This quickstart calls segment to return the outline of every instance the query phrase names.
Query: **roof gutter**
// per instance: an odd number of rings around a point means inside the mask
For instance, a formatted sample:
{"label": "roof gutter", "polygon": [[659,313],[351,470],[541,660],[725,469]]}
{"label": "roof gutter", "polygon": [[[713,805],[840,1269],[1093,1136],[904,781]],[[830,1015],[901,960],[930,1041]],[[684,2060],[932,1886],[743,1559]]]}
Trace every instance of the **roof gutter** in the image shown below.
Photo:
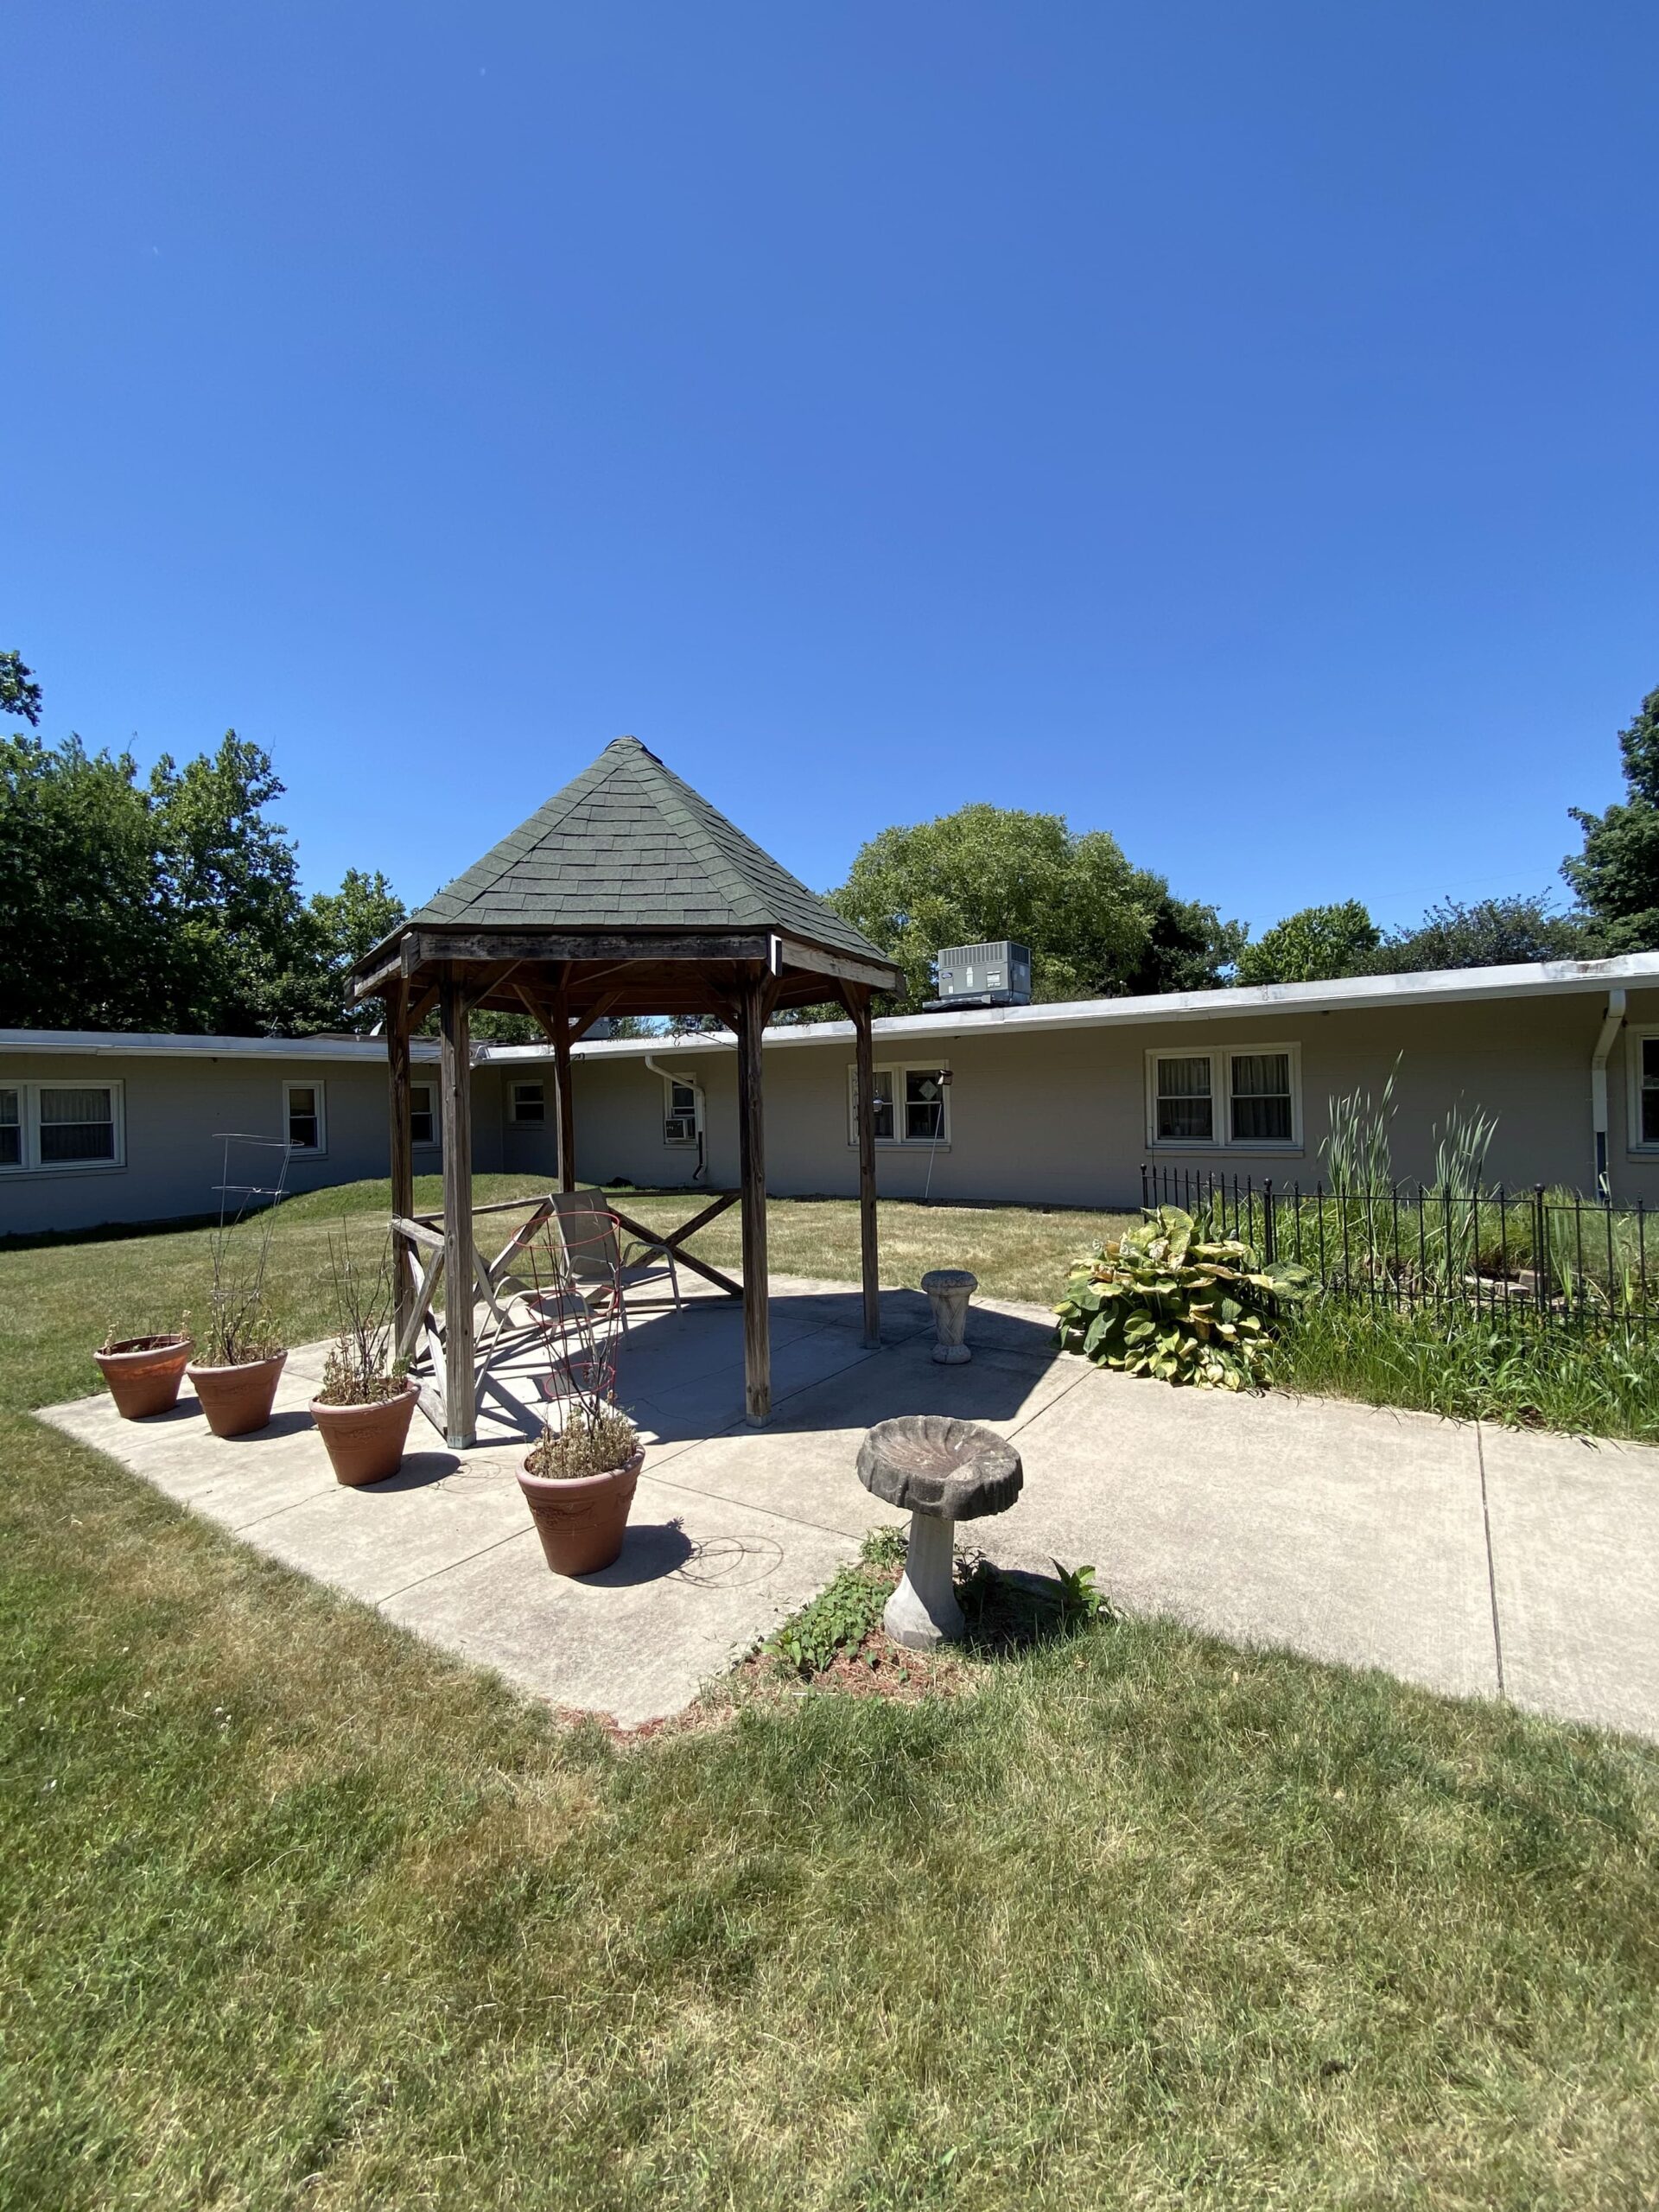
{"label": "roof gutter", "polygon": [[1609,990],[1606,1010],[1591,1059],[1591,1093],[1596,1191],[1605,1204],[1611,1198],[1608,1159],[1608,1099],[1606,1065],[1613,1044],[1624,1021],[1627,1001],[1625,989],[1618,987]]}

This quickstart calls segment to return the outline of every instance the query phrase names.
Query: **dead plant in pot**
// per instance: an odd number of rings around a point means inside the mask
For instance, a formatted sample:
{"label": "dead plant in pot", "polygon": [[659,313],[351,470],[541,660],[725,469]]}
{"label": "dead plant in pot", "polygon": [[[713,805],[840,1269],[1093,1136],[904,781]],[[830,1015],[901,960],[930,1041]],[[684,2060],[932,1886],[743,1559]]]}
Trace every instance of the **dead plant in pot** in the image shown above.
{"label": "dead plant in pot", "polygon": [[372,1266],[359,1262],[343,1224],[339,1238],[329,1237],[331,1274],[336,1308],[337,1333],[327,1357],[322,1383],[309,1407],[340,1484],[355,1487],[385,1479],[398,1471],[419,1391],[406,1375],[406,1363],[393,1357],[394,1304],[390,1241],[384,1242]]}
{"label": "dead plant in pot", "polygon": [[122,1418],[130,1421],[149,1418],[172,1410],[194,1347],[189,1334],[182,1331],[134,1333],[112,1324],[106,1331],[103,1345],[92,1355]]}
{"label": "dead plant in pot", "polygon": [[596,1216],[592,1252],[580,1252],[573,1267],[569,1243],[581,1233],[580,1217],[563,1224],[560,1243],[531,1249],[527,1262],[537,1284],[531,1305],[540,1318],[549,1366],[543,1393],[550,1409],[541,1437],[524,1464],[519,1480],[549,1566],[557,1574],[593,1573],[613,1563],[620,1552],[645,1453],[633,1423],[614,1403],[616,1340],[621,1291],[620,1281],[594,1273],[596,1252],[618,1247]]}
{"label": "dead plant in pot", "polygon": [[[279,1179],[274,1187],[231,1182],[231,1144],[271,1148],[276,1141],[226,1137],[219,1220],[212,1247],[213,1273],[206,1322],[188,1373],[213,1433],[226,1440],[253,1433],[267,1425],[288,1353],[265,1294],[264,1280],[276,1206],[284,1194],[286,1146]],[[245,1215],[264,1200],[255,1225],[245,1223]],[[232,1213],[229,1202],[233,1196],[243,1202]]]}

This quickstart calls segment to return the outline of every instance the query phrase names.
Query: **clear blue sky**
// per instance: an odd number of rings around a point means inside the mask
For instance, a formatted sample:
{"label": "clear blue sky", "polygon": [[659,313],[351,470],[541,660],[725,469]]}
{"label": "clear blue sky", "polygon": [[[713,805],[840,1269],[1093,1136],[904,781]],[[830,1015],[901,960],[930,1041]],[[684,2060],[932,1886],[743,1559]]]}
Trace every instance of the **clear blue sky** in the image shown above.
{"label": "clear blue sky", "polygon": [[1059,810],[1258,927],[1305,902],[1359,893],[1392,921],[1439,896],[1541,887],[1577,838],[1565,810],[1618,794],[1614,733],[1659,677],[1659,200],[1654,160],[1659,13],[1651,4],[972,4],[972,0],[609,5],[14,0],[0,26],[7,133],[0,229],[10,309],[0,369],[0,646],[18,645],[47,683],[48,734],[193,753],[233,725],[275,754],[308,885],[378,864],[412,902],[466,864],[620,732],[634,732],[814,885],[835,884],[866,835],[977,798]]}

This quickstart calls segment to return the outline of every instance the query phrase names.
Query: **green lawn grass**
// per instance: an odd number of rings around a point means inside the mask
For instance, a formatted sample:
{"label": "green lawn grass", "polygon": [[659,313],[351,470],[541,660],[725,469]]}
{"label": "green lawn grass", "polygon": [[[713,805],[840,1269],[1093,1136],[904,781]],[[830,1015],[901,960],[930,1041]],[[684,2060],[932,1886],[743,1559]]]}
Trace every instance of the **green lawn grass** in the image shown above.
{"label": "green lawn grass", "polygon": [[[1274,1655],[1248,1655],[1159,1623],[1122,1621],[971,1669],[964,1694],[903,1703],[813,1693],[750,1703],[731,1722],[623,1747],[542,1711],[198,1523],[107,1461],[29,1421],[24,1408],[90,1385],[87,1348],[111,1317],[167,1318],[199,1296],[205,1245],[191,1233],[0,1254],[0,2205],[13,2208],[813,2207],[1459,2208],[1638,2208],[1659,2199],[1659,1754],[1640,1745]],[[273,1281],[297,1332],[321,1328],[330,1194],[287,1209],[273,1243]],[[1033,1258],[1011,1224],[1007,1282]],[[793,1259],[774,1209],[774,1264]]]}

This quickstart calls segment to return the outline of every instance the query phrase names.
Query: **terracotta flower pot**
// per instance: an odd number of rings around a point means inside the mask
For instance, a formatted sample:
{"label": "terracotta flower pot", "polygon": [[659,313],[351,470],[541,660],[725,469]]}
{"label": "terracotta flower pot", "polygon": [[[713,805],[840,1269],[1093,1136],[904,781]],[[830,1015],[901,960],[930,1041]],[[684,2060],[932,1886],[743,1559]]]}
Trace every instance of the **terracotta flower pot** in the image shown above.
{"label": "terracotta flower pot", "polygon": [[181,1334],[128,1339],[92,1355],[107,1383],[119,1414],[126,1420],[140,1420],[168,1411],[174,1406],[194,1348],[190,1337]]}
{"label": "terracotta flower pot", "polygon": [[324,1442],[339,1484],[358,1487],[382,1480],[397,1472],[404,1452],[412,1414],[418,1398],[418,1385],[410,1382],[396,1395],[374,1403],[340,1406],[313,1400],[308,1409]]}
{"label": "terracotta flower pot", "polygon": [[191,1364],[187,1371],[213,1433],[222,1439],[236,1438],[263,1428],[270,1421],[276,1386],[288,1357],[285,1350],[264,1360],[226,1367]]}
{"label": "terracotta flower pot", "polygon": [[549,1566],[554,1573],[573,1577],[594,1573],[613,1563],[621,1551],[627,1521],[645,1455],[641,1446],[621,1468],[595,1475],[565,1479],[540,1477],[531,1472],[528,1459],[518,1478]]}

